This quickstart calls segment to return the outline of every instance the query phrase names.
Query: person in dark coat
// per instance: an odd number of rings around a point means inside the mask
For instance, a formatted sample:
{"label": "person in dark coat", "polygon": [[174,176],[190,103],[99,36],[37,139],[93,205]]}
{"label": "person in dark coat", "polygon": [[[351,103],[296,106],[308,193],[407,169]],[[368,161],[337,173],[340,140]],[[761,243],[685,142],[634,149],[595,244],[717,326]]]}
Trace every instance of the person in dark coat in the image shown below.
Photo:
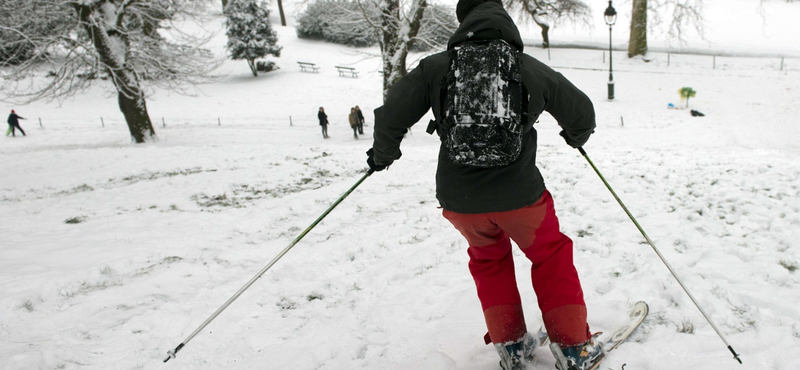
{"label": "person in dark coat", "polygon": [[356,105],[355,108],[358,118],[358,132],[363,135],[364,133],[363,129],[365,120],[363,114],[358,105]]}
{"label": "person in dark coat", "polygon": [[321,127],[323,136],[325,139],[329,138],[328,134],[327,133],[327,127],[329,123],[328,120],[327,115],[324,111],[324,107],[320,107],[319,110],[318,115],[319,123]]}
{"label": "person in dark coat", "polygon": [[[16,136],[15,132],[17,129],[24,135],[22,136],[26,136],[25,132],[24,131],[19,125],[19,119],[26,119],[22,117],[17,115],[13,109],[12,109],[10,114],[7,120],[11,133],[14,137]],[[8,137],[8,132],[7,135]]]}
{"label": "person in dark coat", "polygon": [[355,108],[353,107],[350,112],[348,116],[348,118],[350,125],[354,132],[354,138],[358,140],[358,131],[359,124],[358,115]]}
{"label": "person in dark coat", "polygon": [[[476,285],[488,331],[486,339],[494,344],[505,370],[524,369],[523,361],[530,360],[537,342],[527,331],[512,258],[512,239],[532,263],[531,273],[532,283],[547,333],[552,343],[551,350],[566,360],[561,369],[588,367],[603,356],[602,344],[594,339],[587,322],[587,311],[579,278],[573,263],[573,241],[560,231],[553,200],[536,165],[537,131],[531,126],[545,110],[553,116],[562,129],[560,134],[571,147],[580,148],[586,143],[596,126],[593,104],[587,96],[562,75],[524,52],[519,31],[499,0],[459,0],[456,11],[460,26],[448,41],[448,50],[466,41],[501,39],[519,51],[522,82],[529,95],[527,117],[530,129],[524,133],[521,153],[512,163],[498,167],[480,167],[457,164],[449,159],[447,145],[440,145],[436,182],[436,196],[443,210],[443,215],[468,241],[469,268]],[[425,58],[389,90],[383,106],[375,109],[374,140],[366,160],[372,171],[382,171],[401,157],[400,145],[405,133],[431,109],[437,122],[443,122],[441,84],[449,70],[449,52],[444,51]]]}

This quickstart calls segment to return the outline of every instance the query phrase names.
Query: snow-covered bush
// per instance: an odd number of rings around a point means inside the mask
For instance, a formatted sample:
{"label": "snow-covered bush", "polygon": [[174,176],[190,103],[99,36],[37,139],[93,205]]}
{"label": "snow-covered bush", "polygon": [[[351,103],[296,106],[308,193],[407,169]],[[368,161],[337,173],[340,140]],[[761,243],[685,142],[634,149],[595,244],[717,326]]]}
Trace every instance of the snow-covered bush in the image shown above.
{"label": "snow-covered bush", "polygon": [[[378,44],[378,37],[372,25],[380,25],[380,14],[376,5],[371,2],[359,2],[348,0],[317,0],[309,5],[303,13],[298,17],[297,34],[299,38],[323,40],[328,42],[357,47],[371,46]],[[439,48],[444,45],[458,26],[453,8],[440,5],[429,5],[425,10],[420,31],[411,46],[413,51],[423,51]],[[365,17],[365,12],[369,18],[369,22]]]}
{"label": "snow-covered bush", "polygon": [[256,67],[257,71],[262,72],[268,72],[279,69],[279,68],[274,62],[270,61],[257,61],[256,63]]}
{"label": "snow-covered bush", "polygon": [[227,45],[231,58],[235,60],[246,60],[254,76],[257,76],[257,69],[255,63],[255,59],[264,57],[268,55],[280,56],[281,47],[277,45],[277,33],[272,29],[269,19],[269,11],[259,0],[234,0],[227,5],[225,10],[228,41]]}
{"label": "snow-covered bush", "polygon": [[[361,6],[358,2],[347,0],[318,0],[308,6],[298,19],[297,34],[299,38],[312,39],[319,39],[334,43],[357,47],[371,46],[377,44],[377,38],[371,26],[364,17]],[[377,20],[379,16],[377,8],[366,1],[363,5],[370,19]]]}
{"label": "snow-covered bush", "polygon": [[327,20],[327,16],[328,10],[325,8],[327,4],[334,1],[320,1],[310,4],[301,15],[297,18],[296,31],[298,38],[307,39],[324,40],[324,31]]}

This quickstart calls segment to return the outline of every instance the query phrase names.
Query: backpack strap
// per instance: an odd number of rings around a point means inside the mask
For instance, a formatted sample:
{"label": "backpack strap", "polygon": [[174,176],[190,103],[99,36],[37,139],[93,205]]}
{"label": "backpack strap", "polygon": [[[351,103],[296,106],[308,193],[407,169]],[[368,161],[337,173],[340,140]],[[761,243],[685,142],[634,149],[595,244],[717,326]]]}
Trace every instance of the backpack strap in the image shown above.
{"label": "backpack strap", "polygon": [[[520,82],[522,94],[522,105],[521,109],[522,117],[522,122],[525,122],[523,126],[523,134],[528,132],[533,126],[535,122],[536,118],[535,116],[532,120],[528,113],[529,103],[529,93],[527,88],[525,84],[521,81]],[[522,74],[522,58],[519,56],[520,74]],[[522,81],[522,76],[520,76],[520,80]]]}
{"label": "backpack strap", "polygon": [[440,82],[440,94],[439,99],[440,101],[439,114],[441,118],[439,121],[435,120],[431,120],[426,130],[427,133],[432,135],[435,131],[441,138],[449,128],[453,126],[453,123],[448,121],[446,113],[448,81],[455,78],[452,65],[456,59],[455,57],[456,53],[456,49],[450,49],[447,51],[448,59],[447,64],[448,68],[447,72]]}

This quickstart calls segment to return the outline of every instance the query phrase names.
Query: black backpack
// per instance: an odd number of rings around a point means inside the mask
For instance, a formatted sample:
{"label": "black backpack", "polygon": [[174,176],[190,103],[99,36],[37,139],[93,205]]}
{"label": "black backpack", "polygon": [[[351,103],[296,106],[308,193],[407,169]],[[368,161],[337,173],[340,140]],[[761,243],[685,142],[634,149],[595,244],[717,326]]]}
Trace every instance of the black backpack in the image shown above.
{"label": "black backpack", "polygon": [[441,122],[432,122],[427,132],[432,133],[435,127],[448,150],[448,159],[457,164],[481,167],[494,167],[507,165],[517,159],[521,151],[523,134],[530,130],[527,114],[528,96],[521,82],[520,54],[518,50],[501,39],[464,42],[449,51],[450,61],[449,70],[441,85]]}

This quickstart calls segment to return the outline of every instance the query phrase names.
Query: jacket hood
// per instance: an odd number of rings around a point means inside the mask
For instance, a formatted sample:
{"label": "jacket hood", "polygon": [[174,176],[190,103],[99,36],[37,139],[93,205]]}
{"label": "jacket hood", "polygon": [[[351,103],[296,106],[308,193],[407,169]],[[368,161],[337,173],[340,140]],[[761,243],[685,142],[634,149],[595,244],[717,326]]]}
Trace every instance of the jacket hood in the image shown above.
{"label": "jacket hood", "polygon": [[[495,39],[500,38],[516,48],[521,52],[523,51],[523,45],[519,31],[510,16],[501,5],[493,2],[486,2],[479,5],[469,12],[462,23],[448,41],[448,49],[452,49],[459,44],[467,41],[483,39]],[[494,36],[474,36],[478,31],[494,29],[500,30],[500,37]]]}

